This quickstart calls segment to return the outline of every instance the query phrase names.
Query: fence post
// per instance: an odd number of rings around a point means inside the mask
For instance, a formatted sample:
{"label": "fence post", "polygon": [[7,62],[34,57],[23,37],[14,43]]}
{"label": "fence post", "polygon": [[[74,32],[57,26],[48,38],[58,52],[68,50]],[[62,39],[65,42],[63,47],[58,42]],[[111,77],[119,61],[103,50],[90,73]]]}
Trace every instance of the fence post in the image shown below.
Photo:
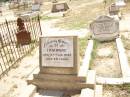
{"label": "fence post", "polygon": [[[9,28],[8,22],[5,18],[5,22],[7,27],[7,31],[8,31],[11,43],[13,43],[11,36],[11,34]],[[16,54],[14,46],[13,45],[14,53],[13,52],[11,46],[10,44],[10,46],[11,52],[14,59],[15,61],[15,56],[17,57],[17,54]],[[8,40],[9,40],[9,39],[8,38]],[[15,55],[14,55],[14,54],[15,54]]]}
{"label": "fence post", "polygon": [[40,16],[38,14],[38,19],[40,30],[41,33],[39,34],[42,35],[42,32],[40,20]]}

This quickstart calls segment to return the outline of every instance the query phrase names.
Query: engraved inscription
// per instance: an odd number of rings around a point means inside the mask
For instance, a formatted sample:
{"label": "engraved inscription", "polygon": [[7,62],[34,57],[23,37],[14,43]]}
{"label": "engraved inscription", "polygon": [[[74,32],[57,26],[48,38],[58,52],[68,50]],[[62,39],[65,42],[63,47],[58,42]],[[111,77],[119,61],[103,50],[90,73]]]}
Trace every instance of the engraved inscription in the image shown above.
{"label": "engraved inscription", "polygon": [[90,24],[90,28],[95,35],[104,34],[109,34],[118,33],[119,31],[119,22],[107,16],[102,16],[100,17],[96,20]]}
{"label": "engraved inscription", "polygon": [[61,38],[57,37],[58,38],[50,37],[43,37],[41,41],[42,45],[41,46],[42,62],[42,66],[49,67],[73,67],[73,37],[59,37]]}
{"label": "engraved inscription", "polygon": [[[95,34],[99,34],[101,33],[103,34],[107,33],[106,34],[110,33],[114,33],[112,31],[114,30],[115,24],[116,23],[110,22],[106,22],[102,23],[95,23],[94,28],[95,29],[93,29]],[[99,33],[99,32],[100,32],[100,33]]]}

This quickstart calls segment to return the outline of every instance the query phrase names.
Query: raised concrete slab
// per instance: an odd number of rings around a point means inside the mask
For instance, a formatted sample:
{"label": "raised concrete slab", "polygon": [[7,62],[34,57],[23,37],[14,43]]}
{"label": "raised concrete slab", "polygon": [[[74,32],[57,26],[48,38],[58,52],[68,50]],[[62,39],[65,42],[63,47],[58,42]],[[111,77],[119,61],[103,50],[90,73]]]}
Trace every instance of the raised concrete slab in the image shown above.
{"label": "raised concrete slab", "polygon": [[49,90],[49,89],[54,90],[63,90],[64,92],[64,90],[68,91],[73,90],[80,90],[84,88],[88,88],[86,87],[91,88],[95,87],[94,86],[90,84],[86,84],[85,82],[73,82],[59,81],[47,80],[37,79],[33,79],[33,81],[31,81],[31,83],[42,89]]}
{"label": "raised concrete slab", "polygon": [[96,71],[94,70],[89,70],[87,76],[86,84],[87,83],[88,84],[95,85],[96,83]]}
{"label": "raised concrete slab", "polygon": [[97,76],[96,78],[96,82],[99,84],[113,84],[114,85],[123,84],[123,78],[106,78]]}
{"label": "raised concrete slab", "polygon": [[89,40],[87,48],[85,52],[85,56],[83,60],[83,63],[80,67],[79,71],[78,76],[86,77],[88,72],[90,60],[91,59],[91,55],[93,48],[93,40]]}
{"label": "raised concrete slab", "polygon": [[123,76],[123,78],[130,77],[130,67],[129,66],[127,57],[125,51],[123,44],[120,38],[117,38],[116,40],[117,48],[119,56],[121,68]]}
{"label": "raised concrete slab", "polygon": [[86,78],[84,77],[78,77],[74,75],[62,75],[52,74],[54,75],[50,74],[34,74],[34,78],[38,79],[47,80],[57,81],[61,81],[74,82],[85,82],[86,80]]}

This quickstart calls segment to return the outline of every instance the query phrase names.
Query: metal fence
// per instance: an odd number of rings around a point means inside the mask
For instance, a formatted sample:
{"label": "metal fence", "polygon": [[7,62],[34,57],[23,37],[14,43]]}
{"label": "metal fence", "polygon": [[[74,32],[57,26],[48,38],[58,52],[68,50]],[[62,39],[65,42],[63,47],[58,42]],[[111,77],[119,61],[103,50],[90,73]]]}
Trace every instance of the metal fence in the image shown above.
{"label": "metal fence", "polygon": [[[31,40],[32,41],[28,44],[24,45],[18,45],[16,34],[17,32],[18,34],[18,30],[17,21],[9,21],[5,20],[5,22],[1,24],[0,25],[0,79],[3,75],[8,74],[8,72],[11,68],[14,65],[26,55],[32,51],[32,49],[33,49],[38,45],[39,39],[39,35],[41,35],[41,31],[40,22],[39,16],[31,19],[24,20],[25,29],[29,32],[30,32]],[[23,38],[24,40],[24,37]]]}

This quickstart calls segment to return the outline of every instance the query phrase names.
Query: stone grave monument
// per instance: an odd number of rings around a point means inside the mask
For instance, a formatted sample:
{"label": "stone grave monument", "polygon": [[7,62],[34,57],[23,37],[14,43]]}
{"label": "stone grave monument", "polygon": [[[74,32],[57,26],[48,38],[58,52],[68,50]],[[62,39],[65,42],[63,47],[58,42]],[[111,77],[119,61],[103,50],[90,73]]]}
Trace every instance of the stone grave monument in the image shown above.
{"label": "stone grave monument", "polygon": [[40,4],[36,3],[35,2],[32,6],[32,11],[40,11]]}
{"label": "stone grave monument", "polygon": [[112,4],[109,8],[109,14],[112,15],[118,15],[119,11],[119,7],[114,4]]}
{"label": "stone grave monument", "polygon": [[90,25],[90,29],[93,34],[93,38],[98,40],[101,41],[107,41],[112,40],[118,37],[119,35],[119,21],[117,21],[112,18],[108,16],[100,16],[100,17],[93,21]]}
{"label": "stone grave monument", "polygon": [[17,43],[19,45],[23,45],[30,44],[31,43],[31,39],[30,32],[27,31],[25,27],[24,22],[21,18],[19,18],[17,19],[18,33],[16,33]]}
{"label": "stone grave monument", "polygon": [[47,90],[53,90],[70,91],[79,91],[84,88],[89,87],[93,88],[93,85],[90,85],[86,83],[86,77],[84,77],[78,76],[79,66],[79,56],[78,41],[78,37],[76,36],[48,36],[44,37],[40,37],[40,52],[39,57],[40,61],[40,71],[38,74],[34,74],[33,77],[33,79],[28,80],[29,85],[30,84],[33,84],[37,86],[39,88]]}
{"label": "stone grave monument", "polygon": [[56,2],[54,3],[53,3],[51,12],[53,13],[58,12],[60,12],[67,11],[69,8],[66,2]]}

